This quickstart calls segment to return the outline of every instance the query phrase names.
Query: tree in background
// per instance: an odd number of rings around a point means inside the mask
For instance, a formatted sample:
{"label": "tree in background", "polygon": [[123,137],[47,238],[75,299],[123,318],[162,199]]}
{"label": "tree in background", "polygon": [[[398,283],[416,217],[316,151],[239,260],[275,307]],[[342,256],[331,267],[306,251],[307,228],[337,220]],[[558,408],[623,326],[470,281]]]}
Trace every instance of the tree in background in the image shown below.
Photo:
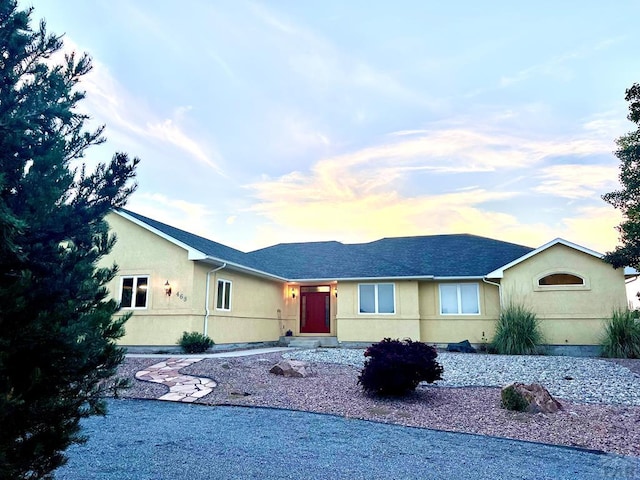
{"label": "tree in background", "polygon": [[631,266],[640,270],[640,84],[636,83],[626,91],[625,100],[629,102],[629,114],[627,118],[638,126],[635,130],[615,140],[618,147],[615,154],[621,162],[619,178],[622,188],[616,191],[605,194],[602,198],[623,213],[624,221],[617,227],[620,234],[620,245],[612,252],[608,252],[603,259],[617,268]]}
{"label": "tree in background", "polygon": [[104,218],[110,209],[123,206],[136,185],[131,185],[138,159],[130,160],[126,154],[118,153],[107,164],[99,164],[91,173],[77,164],[89,147],[103,142],[103,126],[92,132],[84,130],[85,115],[77,112],[77,105],[85,96],[77,88],[79,80],[92,68],[89,56],[66,55],[57,65],[51,56],[62,48],[61,37],[46,33],[44,21],[35,29],[30,24],[31,9],[19,10],[15,0],[0,0],[0,479],[47,478],[52,471],[65,462],[64,451],[72,444],[84,441],[78,424],[82,418],[106,412],[103,397],[106,379],[113,375],[124,355],[114,342],[122,336],[125,317],[114,319],[118,306],[109,296],[105,286],[114,276],[117,268],[98,268],[97,263],[115,245]]}

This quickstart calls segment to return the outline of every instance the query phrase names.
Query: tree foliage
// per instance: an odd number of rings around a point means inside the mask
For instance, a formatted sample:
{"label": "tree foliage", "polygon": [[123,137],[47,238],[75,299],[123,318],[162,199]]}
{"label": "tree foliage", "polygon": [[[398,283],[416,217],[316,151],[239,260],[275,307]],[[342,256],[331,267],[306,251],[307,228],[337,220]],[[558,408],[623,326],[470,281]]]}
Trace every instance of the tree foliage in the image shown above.
{"label": "tree foliage", "polygon": [[109,298],[105,285],[115,276],[116,268],[99,268],[97,263],[113,246],[115,238],[110,235],[104,218],[111,208],[121,207],[135,187],[131,183],[138,161],[119,152],[108,162],[90,171],[78,165],[89,147],[103,142],[103,126],[94,131],[85,131],[84,124],[88,117],[76,110],[85,93],[78,89],[78,82],[92,67],[88,55],[69,54],[56,64],[54,54],[61,57],[62,39],[47,32],[43,21],[35,29],[30,22],[32,9],[19,10],[14,0],[0,0],[0,479],[46,478],[65,461],[64,452],[71,444],[83,441],[79,426],[80,418],[104,413],[104,380],[112,376],[124,355],[114,342],[122,336],[125,317],[113,319],[119,307]]}
{"label": "tree foliage", "polygon": [[622,188],[616,191],[605,194],[602,198],[623,213],[623,222],[617,227],[620,235],[620,245],[613,252],[609,252],[605,255],[604,259],[616,268],[632,266],[640,270],[640,84],[635,83],[632,87],[626,90],[625,100],[629,103],[629,113],[627,118],[637,125],[636,130],[632,131],[616,140],[618,147],[615,154],[621,162],[619,178]]}

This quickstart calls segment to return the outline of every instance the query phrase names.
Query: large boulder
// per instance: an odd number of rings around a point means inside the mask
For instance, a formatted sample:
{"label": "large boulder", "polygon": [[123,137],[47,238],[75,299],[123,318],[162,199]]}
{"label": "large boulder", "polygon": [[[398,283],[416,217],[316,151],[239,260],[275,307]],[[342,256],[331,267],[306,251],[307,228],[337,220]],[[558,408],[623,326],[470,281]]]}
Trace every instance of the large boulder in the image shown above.
{"label": "large boulder", "polygon": [[563,406],[555,399],[550,394],[547,389],[536,383],[528,385],[521,383],[513,383],[502,388],[501,393],[501,406],[507,409],[521,411],[525,411],[531,413],[556,413]]}
{"label": "large boulder", "polygon": [[278,375],[282,375],[288,377],[307,377],[312,373],[310,367],[305,362],[293,360],[282,360],[271,368],[269,372]]}

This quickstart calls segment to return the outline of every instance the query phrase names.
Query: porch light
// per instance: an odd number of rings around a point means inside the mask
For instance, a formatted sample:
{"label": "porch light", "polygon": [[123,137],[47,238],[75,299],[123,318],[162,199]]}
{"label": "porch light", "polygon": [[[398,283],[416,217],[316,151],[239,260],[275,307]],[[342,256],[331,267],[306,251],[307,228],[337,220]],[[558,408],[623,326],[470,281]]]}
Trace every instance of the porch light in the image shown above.
{"label": "porch light", "polygon": [[164,285],[164,289],[166,296],[171,296],[172,292],[172,289],[168,279]]}
{"label": "porch light", "polygon": [[334,294],[336,298],[338,297],[338,293],[337,286],[334,290]]}
{"label": "porch light", "polygon": [[294,300],[296,298],[296,294],[295,289],[294,287],[291,287],[291,296]]}

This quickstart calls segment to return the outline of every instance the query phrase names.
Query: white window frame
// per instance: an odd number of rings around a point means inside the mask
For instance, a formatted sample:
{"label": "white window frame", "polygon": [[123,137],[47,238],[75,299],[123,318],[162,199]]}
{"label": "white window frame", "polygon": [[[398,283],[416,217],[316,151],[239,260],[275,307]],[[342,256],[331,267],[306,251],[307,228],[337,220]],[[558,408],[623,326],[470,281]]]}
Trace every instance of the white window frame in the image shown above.
{"label": "white window frame", "polygon": [[[233,293],[232,285],[232,281],[225,279],[219,278],[216,283],[216,310],[223,311],[231,311],[232,303],[232,291]],[[223,288],[222,292],[222,296],[219,295],[219,291],[221,282]],[[225,306],[225,298],[228,291],[228,305]],[[220,306],[218,300],[222,300],[222,304]]]}
{"label": "white window frame", "polygon": [[[461,282],[457,283],[439,283],[439,291],[440,315],[449,316],[478,316],[481,314],[480,301],[480,288],[479,283],[475,282]],[[476,285],[476,292],[478,309],[478,313],[462,313],[462,303],[461,286],[464,285]],[[453,313],[444,313],[442,310],[443,305],[442,296],[442,286],[457,286],[457,312]]]}
{"label": "white window frame", "polygon": [[[149,304],[150,292],[150,279],[149,275],[122,275],[120,278],[119,301],[120,307],[121,309],[132,310],[141,310],[148,309]],[[139,279],[146,279],[146,290],[145,305],[140,307],[136,306],[136,293],[138,289],[138,285]],[[131,298],[131,305],[122,305],[122,299],[125,279],[133,279],[132,293]]]}
{"label": "white window frame", "polygon": [[[395,283],[389,282],[381,282],[379,283],[366,283],[358,284],[358,315],[396,315],[396,304]],[[379,304],[378,289],[379,285],[392,285],[393,301],[393,312],[379,312]],[[361,312],[360,286],[374,286],[374,312]]]}
{"label": "white window frame", "polygon": [[[589,278],[572,271],[566,270],[550,270],[545,272],[544,272],[533,279],[534,280],[533,289],[538,292],[551,291],[582,291],[591,289],[590,285]],[[540,280],[546,277],[555,274],[565,274],[572,275],[583,280],[583,284],[566,284],[544,285],[540,285]]]}

